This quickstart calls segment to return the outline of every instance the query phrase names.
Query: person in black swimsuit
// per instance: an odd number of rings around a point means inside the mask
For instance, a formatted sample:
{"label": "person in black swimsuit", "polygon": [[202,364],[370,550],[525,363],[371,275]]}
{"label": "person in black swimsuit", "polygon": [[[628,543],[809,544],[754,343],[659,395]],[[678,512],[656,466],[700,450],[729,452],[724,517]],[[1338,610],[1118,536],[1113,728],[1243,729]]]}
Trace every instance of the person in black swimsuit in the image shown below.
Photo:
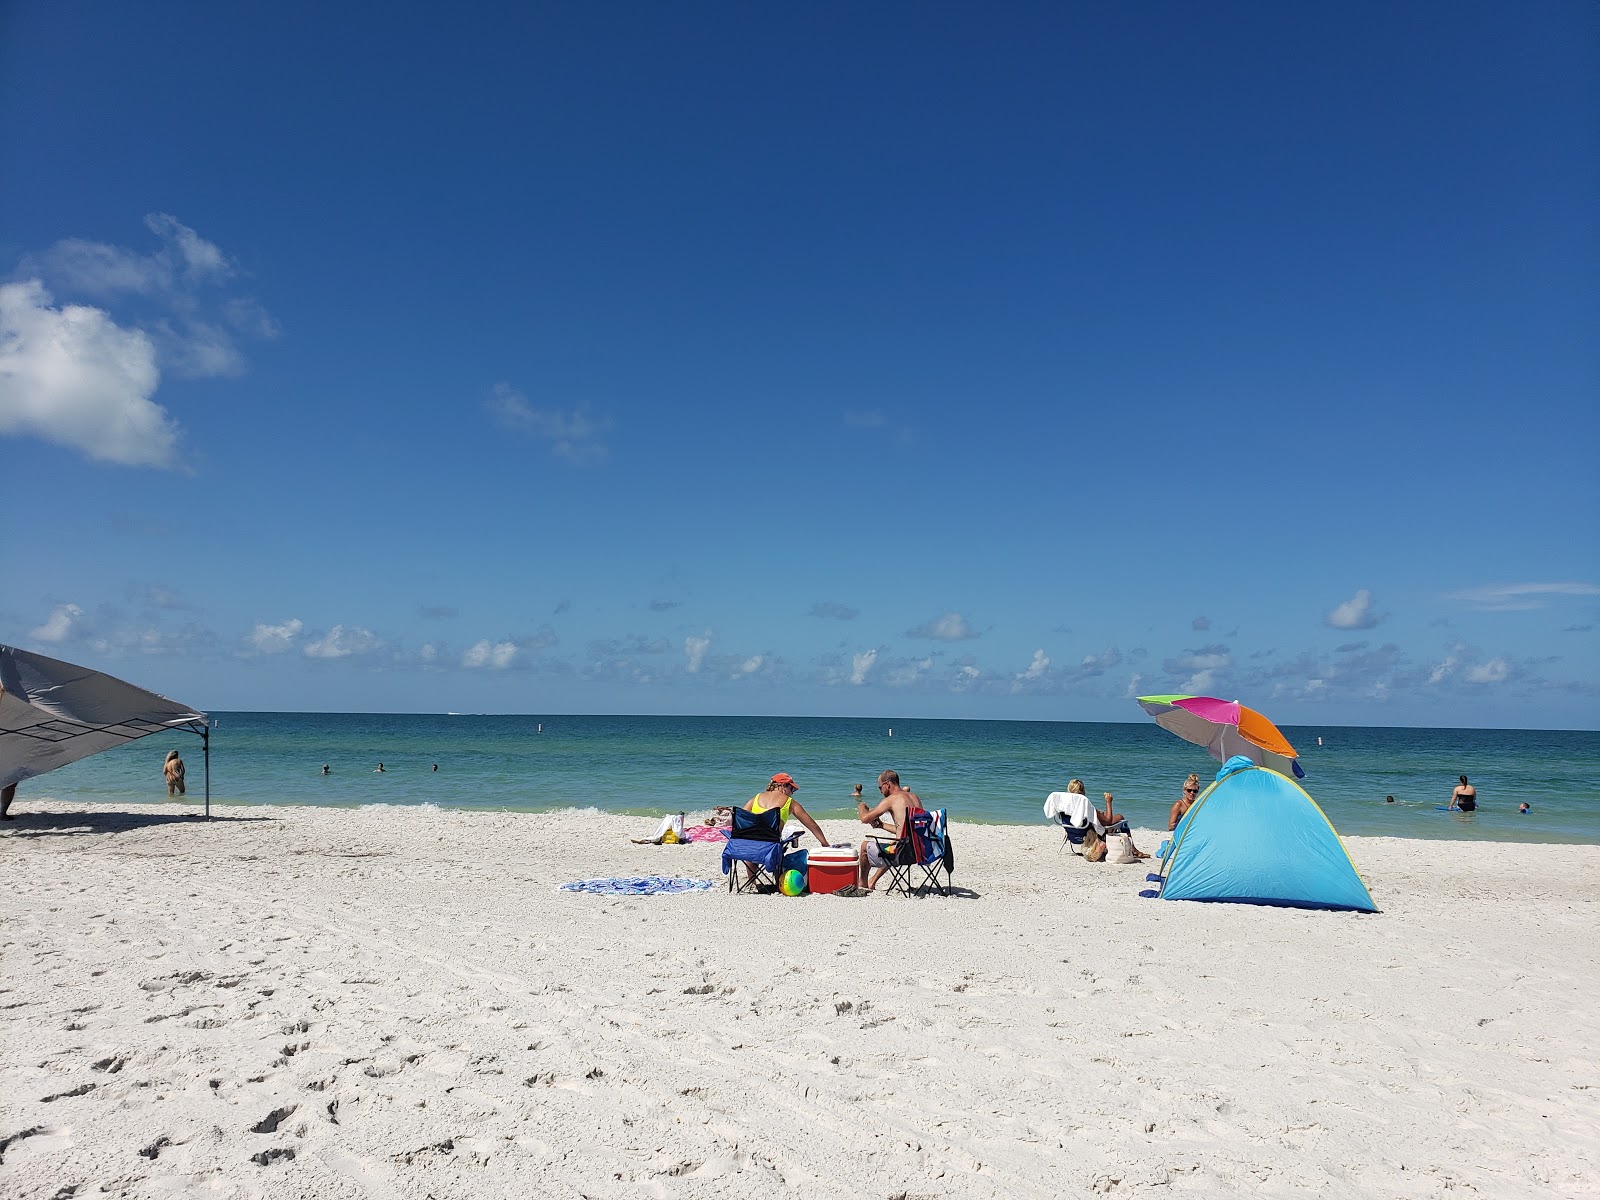
{"label": "person in black swimsuit", "polygon": [[1460,782],[1453,791],[1449,808],[1465,812],[1473,812],[1476,807],[1476,790],[1468,781],[1468,776],[1460,775]]}

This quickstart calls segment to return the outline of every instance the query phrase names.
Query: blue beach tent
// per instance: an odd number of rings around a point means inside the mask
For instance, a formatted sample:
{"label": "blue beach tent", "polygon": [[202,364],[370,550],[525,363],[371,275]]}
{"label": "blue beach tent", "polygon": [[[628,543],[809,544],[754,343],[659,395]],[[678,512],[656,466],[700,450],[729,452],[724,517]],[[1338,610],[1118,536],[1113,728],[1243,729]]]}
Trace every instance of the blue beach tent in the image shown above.
{"label": "blue beach tent", "polygon": [[1315,801],[1297,783],[1242,756],[1231,757],[1174,830],[1163,856],[1160,874],[1150,877],[1160,883],[1159,891],[1144,893],[1171,900],[1221,901],[1376,912],[1376,906],[1333,827]]}

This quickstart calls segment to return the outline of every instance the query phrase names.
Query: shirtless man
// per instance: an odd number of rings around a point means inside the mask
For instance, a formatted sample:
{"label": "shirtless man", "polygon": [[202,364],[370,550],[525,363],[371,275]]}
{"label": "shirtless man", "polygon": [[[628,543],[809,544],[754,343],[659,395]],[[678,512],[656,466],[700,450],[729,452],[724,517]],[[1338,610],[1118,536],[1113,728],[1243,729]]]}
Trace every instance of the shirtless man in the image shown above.
{"label": "shirtless man", "polygon": [[[897,834],[907,829],[908,809],[921,806],[920,799],[902,786],[897,773],[892,770],[884,770],[878,778],[878,789],[883,799],[879,804],[869,809],[864,800],[858,802],[858,816],[862,823]],[[882,843],[870,837],[862,842],[859,850],[857,887],[872,891],[888,866],[882,855]]]}

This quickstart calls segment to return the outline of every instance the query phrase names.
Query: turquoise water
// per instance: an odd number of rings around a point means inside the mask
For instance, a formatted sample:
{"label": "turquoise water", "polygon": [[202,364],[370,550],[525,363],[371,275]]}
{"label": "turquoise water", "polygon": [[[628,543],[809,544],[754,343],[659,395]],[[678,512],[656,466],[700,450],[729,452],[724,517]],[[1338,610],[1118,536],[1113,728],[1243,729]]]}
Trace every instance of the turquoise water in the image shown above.
{"label": "turquoise water", "polygon": [[[790,771],[802,785],[799,798],[819,820],[855,818],[850,785],[861,782],[872,797],[877,772],[891,766],[930,807],[947,807],[957,819],[1003,824],[1041,822],[1044,796],[1080,776],[1094,798],[1109,789],[1135,825],[1165,829],[1168,809],[1190,770],[1209,781],[1218,767],[1205,752],[1150,724],[740,717],[496,716],[353,714],[219,713],[211,739],[212,800],[217,804],[408,805],[532,811],[587,807],[643,815],[745,802],[778,770]],[[1306,787],[1342,834],[1600,843],[1600,733],[1587,731],[1469,730],[1328,727],[1284,730],[1301,752]],[[180,748],[187,762],[192,801],[204,794],[200,738],[176,734],[155,736],[22,784],[19,812],[30,794],[117,805],[166,798],[161,769],[167,749]],[[1438,812],[1462,772],[1479,788],[1480,810],[1469,815]],[[1518,815],[1519,801],[1532,805],[1531,815]]]}

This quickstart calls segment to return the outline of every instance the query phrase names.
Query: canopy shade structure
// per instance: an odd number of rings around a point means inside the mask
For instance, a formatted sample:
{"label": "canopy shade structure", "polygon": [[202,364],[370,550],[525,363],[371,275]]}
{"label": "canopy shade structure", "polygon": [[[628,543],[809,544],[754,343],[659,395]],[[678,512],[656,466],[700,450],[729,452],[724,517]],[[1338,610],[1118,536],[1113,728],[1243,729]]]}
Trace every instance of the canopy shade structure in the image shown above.
{"label": "canopy shade structure", "polygon": [[206,813],[209,817],[209,723],[205,713],[98,671],[9,646],[0,646],[0,787],[9,786],[89,756],[156,733],[183,729],[203,737],[206,762]]}

